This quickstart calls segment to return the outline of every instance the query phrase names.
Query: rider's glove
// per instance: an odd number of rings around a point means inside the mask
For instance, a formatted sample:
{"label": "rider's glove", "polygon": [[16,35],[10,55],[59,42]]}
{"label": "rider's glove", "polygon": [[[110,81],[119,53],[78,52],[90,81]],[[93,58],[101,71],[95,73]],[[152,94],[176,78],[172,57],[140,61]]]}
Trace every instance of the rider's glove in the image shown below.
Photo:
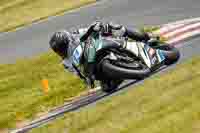
{"label": "rider's glove", "polygon": [[112,30],[118,30],[122,29],[122,25],[116,24],[112,22],[108,23],[103,24],[103,30],[105,34],[112,34]]}
{"label": "rider's glove", "polygon": [[148,41],[149,46],[158,46],[160,39],[160,37],[156,35],[152,34],[149,34],[150,38]]}
{"label": "rider's glove", "polygon": [[151,39],[156,40],[160,40],[160,36],[159,36],[155,34],[151,33],[145,33],[148,34],[148,35],[150,39],[151,41]]}
{"label": "rider's glove", "polygon": [[92,23],[90,27],[91,27],[93,31],[97,32],[101,31],[103,25],[102,22],[98,21],[94,21],[96,22]]}

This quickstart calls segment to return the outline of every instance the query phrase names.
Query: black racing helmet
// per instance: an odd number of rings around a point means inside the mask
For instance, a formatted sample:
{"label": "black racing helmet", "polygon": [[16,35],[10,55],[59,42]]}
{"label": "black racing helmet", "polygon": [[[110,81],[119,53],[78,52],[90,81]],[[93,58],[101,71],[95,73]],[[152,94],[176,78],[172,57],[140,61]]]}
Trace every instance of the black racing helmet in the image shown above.
{"label": "black racing helmet", "polygon": [[71,38],[71,34],[68,32],[64,30],[60,31],[58,31],[54,33],[50,39],[49,44],[52,50],[56,53],[63,58],[69,57],[68,56],[68,50]]}

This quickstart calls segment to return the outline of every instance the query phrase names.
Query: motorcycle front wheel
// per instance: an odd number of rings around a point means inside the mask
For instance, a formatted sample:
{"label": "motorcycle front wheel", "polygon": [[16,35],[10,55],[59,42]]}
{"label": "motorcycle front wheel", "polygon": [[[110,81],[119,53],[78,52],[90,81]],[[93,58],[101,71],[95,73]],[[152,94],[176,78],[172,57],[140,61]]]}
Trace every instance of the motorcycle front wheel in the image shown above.
{"label": "motorcycle front wheel", "polygon": [[165,58],[166,58],[164,62],[166,66],[167,65],[170,65],[178,61],[180,57],[180,53],[178,49],[175,47],[171,45],[165,44],[163,45],[161,45],[156,48],[161,50],[162,50],[162,51],[164,54]]}
{"label": "motorcycle front wheel", "polygon": [[[145,64],[141,64],[142,67],[135,69],[133,68],[136,66],[131,67],[131,64],[129,65],[124,66],[124,67],[121,65],[115,64],[117,63],[111,63],[113,62],[109,60],[106,60],[102,61],[101,65],[101,69],[104,74],[108,77],[112,79],[142,79],[148,76],[151,72],[151,71]],[[142,62],[137,62],[140,63]]]}

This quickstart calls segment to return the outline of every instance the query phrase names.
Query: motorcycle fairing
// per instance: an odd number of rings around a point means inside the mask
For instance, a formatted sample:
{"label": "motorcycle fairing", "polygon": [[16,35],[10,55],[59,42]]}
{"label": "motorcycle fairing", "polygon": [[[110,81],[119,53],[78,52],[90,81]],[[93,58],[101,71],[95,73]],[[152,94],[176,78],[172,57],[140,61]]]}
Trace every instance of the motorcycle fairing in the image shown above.
{"label": "motorcycle fairing", "polygon": [[74,51],[72,57],[72,61],[74,65],[79,66],[80,64],[80,60],[83,53],[83,49],[81,45],[77,46],[77,47]]}
{"label": "motorcycle fairing", "polygon": [[73,65],[74,63],[77,67],[78,66],[80,65],[80,61],[81,57],[83,54],[84,49],[85,45],[87,45],[85,51],[85,53],[84,53],[87,58],[87,60],[89,63],[94,62],[95,62],[96,52],[98,50],[102,48],[103,47],[103,43],[102,38],[103,37],[99,36],[96,35],[95,37],[91,37],[86,41],[88,42],[82,42],[81,45],[77,46],[77,47],[74,51],[72,57],[73,55]]}
{"label": "motorcycle fairing", "polygon": [[165,60],[165,57],[162,51],[163,50],[157,49],[156,53],[157,51],[157,57],[158,55],[159,62],[161,62]]}
{"label": "motorcycle fairing", "polygon": [[[165,58],[161,50],[152,48],[148,45],[142,42],[134,42],[127,41],[126,45],[125,43],[125,48],[130,51],[137,56],[141,56],[146,65],[150,68],[156,64],[157,63],[162,62]],[[86,43],[88,45],[84,54],[86,54],[87,60],[89,63],[94,62],[95,62],[96,52],[102,48],[106,46],[106,44],[103,40],[103,37],[99,35],[100,36],[92,36],[86,41],[88,42],[82,42],[82,44],[78,46],[75,50],[73,54],[73,63],[77,66],[81,65],[80,64],[80,59],[83,53],[83,47]],[[112,39],[107,39],[110,41],[111,41],[117,45],[119,44],[120,45],[118,42]]]}
{"label": "motorcycle fairing", "polygon": [[152,48],[148,45],[142,42],[137,42],[136,44],[138,48],[139,54],[143,59],[146,65],[150,68],[157,64],[161,62],[165,59],[165,57],[162,52],[162,51],[158,49],[154,49]]}

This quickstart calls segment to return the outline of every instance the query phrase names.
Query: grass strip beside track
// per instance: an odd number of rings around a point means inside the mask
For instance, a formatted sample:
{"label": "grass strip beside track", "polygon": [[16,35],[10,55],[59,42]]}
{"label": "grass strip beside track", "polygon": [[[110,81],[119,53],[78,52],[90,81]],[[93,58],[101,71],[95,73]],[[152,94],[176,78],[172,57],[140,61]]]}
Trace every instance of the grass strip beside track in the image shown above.
{"label": "grass strip beside track", "polygon": [[200,57],[196,57],[189,60],[184,63],[179,65],[171,70],[161,74],[155,76],[150,79],[145,80],[143,84],[135,87],[116,96],[111,97],[96,104],[89,108],[84,108],[79,111],[66,114],[65,116],[43,127],[32,130],[32,133],[47,133],[63,132],[78,133],[100,133],[104,132],[109,133],[130,133],[134,132],[141,133],[156,133],[160,132],[165,133],[175,133],[179,132],[184,133],[195,133],[199,132],[200,128],[200,108],[199,104],[200,100],[200,88],[199,90],[200,82],[200,73],[199,69],[200,65]]}
{"label": "grass strip beside track", "polygon": [[[19,124],[20,124],[28,119],[30,120],[35,117],[37,117],[38,113],[43,112],[45,113],[49,109],[62,104],[67,100],[72,97],[77,96],[80,92],[85,91],[85,87],[83,83],[79,79],[68,72],[65,72],[63,67],[60,62],[59,58],[53,52],[48,52],[48,53],[41,55],[28,60],[27,59],[16,62],[16,64],[12,64],[0,65],[0,126],[0,131],[6,128],[12,128]],[[41,80],[44,79],[49,79],[49,93],[44,93],[42,89]]]}
{"label": "grass strip beside track", "polygon": [[0,3],[0,19],[1,17],[0,26],[0,32],[4,32],[14,30],[19,27],[24,26],[33,22],[37,21],[42,20],[49,17],[54,15],[61,14],[66,11],[69,10],[76,8],[77,8],[86,4],[87,4],[97,1],[95,0],[47,0],[1,0]]}

